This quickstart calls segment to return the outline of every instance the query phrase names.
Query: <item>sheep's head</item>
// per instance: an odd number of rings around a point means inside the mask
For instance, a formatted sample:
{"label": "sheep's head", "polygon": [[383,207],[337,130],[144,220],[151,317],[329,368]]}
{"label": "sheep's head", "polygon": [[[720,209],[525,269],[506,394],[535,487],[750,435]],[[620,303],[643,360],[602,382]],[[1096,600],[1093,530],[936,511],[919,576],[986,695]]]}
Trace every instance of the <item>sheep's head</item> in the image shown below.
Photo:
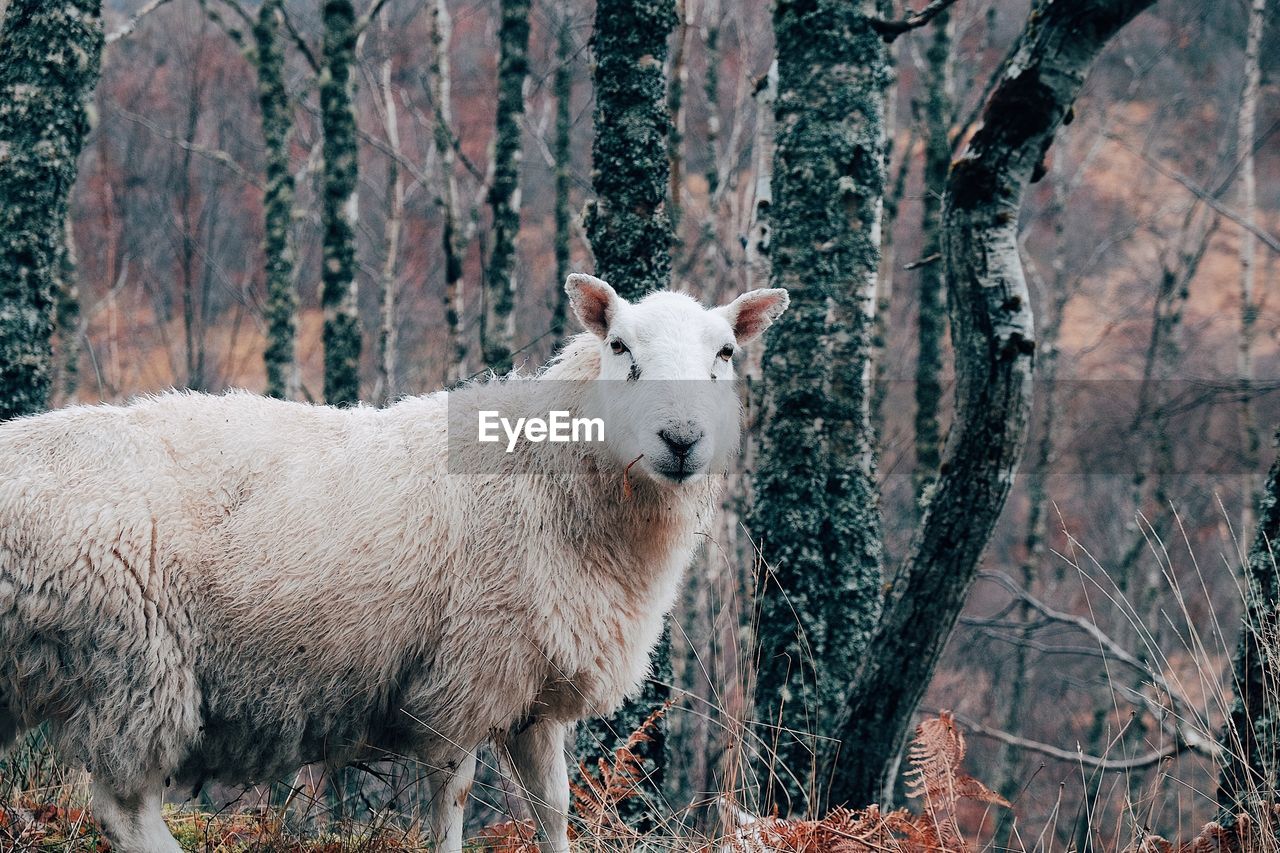
{"label": "sheep's head", "polygon": [[761,289],[746,293],[727,304],[709,310],[687,295],[659,290],[632,304],[620,297],[608,283],[589,275],[572,274],[565,283],[572,308],[584,327],[598,339],[600,370],[590,395],[589,407],[605,421],[605,446],[617,462],[641,471],[660,483],[673,486],[696,482],[712,471],[723,470],[739,443],[740,411],[734,384],[733,359],[740,347],[756,340],[787,307],[789,299],[784,289]]}

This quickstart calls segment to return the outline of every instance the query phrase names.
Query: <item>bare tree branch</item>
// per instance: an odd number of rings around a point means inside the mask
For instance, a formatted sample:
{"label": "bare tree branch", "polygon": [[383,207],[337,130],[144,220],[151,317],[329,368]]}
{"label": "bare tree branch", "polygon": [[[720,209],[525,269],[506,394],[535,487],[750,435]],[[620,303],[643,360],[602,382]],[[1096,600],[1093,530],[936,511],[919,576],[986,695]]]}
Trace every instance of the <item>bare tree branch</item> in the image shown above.
{"label": "bare tree branch", "polygon": [[1202,187],[1189,177],[1178,171],[1165,165],[1148,153],[1133,147],[1117,135],[1108,133],[1106,137],[1128,152],[1136,156],[1158,173],[1178,183],[1216,212],[1253,234],[1273,252],[1280,253],[1280,239],[1261,228],[1240,213],[1221,203],[1212,192]]}
{"label": "bare tree branch", "polygon": [[105,36],[105,44],[110,45],[126,37],[134,32],[141,21],[144,17],[171,0],[152,0],[136,12],[122,25],[117,29]]}
{"label": "bare tree branch", "polygon": [[1081,765],[1105,771],[1130,771],[1152,766],[1194,749],[1189,743],[1175,742],[1161,749],[1127,759],[1108,759],[1083,753],[1078,749],[1073,751],[1018,736],[1002,730],[989,727],[955,712],[954,717],[965,729],[973,734],[993,739],[1017,749],[1034,752],[1062,761]]}
{"label": "bare tree branch", "polygon": [[287,6],[282,5],[281,12],[285,25],[298,49],[312,70],[318,75],[321,70],[321,66],[314,53],[293,23],[287,11]]}
{"label": "bare tree branch", "polygon": [[893,42],[901,35],[914,29],[925,26],[939,14],[954,4],[957,0],[934,0],[923,9],[918,12],[910,12],[905,19],[898,20],[872,19],[869,26],[883,37],[886,42]]}

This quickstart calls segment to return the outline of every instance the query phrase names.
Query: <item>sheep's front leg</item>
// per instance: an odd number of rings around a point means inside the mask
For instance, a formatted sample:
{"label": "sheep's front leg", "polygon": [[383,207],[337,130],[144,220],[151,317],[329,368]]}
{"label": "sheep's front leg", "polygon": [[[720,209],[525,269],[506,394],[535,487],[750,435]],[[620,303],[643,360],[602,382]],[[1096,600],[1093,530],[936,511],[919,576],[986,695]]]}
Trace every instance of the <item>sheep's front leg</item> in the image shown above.
{"label": "sheep's front leg", "polygon": [[538,721],[517,732],[511,732],[506,741],[506,750],[516,777],[514,781],[518,784],[530,806],[540,833],[539,847],[544,853],[567,853],[569,846],[567,831],[567,818],[570,797],[565,752],[565,724],[547,721]]}
{"label": "sheep's front leg", "polygon": [[455,759],[438,768],[429,779],[431,797],[430,810],[431,829],[437,853],[462,853],[464,809],[472,787],[476,761],[473,751]]}
{"label": "sheep's front leg", "polygon": [[162,813],[164,784],[158,780],[135,786],[121,786],[95,780],[92,786],[92,807],[94,815],[102,827],[114,850],[136,853],[180,853],[180,847],[164,823]]}

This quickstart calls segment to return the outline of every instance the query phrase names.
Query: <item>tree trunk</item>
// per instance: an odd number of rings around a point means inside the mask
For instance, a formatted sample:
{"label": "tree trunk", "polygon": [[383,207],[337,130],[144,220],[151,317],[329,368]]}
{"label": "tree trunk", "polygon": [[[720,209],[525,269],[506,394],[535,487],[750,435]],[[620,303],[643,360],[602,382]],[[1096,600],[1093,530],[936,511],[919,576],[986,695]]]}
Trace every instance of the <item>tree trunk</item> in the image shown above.
{"label": "tree trunk", "polygon": [[493,217],[493,243],[486,274],[486,293],[484,317],[481,333],[484,359],[487,367],[501,375],[512,368],[514,306],[516,287],[516,242],[520,220],[520,201],[519,176],[522,159],[521,120],[524,110],[524,87],[528,72],[528,52],[530,0],[501,0],[500,51],[492,185],[488,193]]}
{"label": "tree trunk", "polygon": [[868,390],[884,177],[884,94],[890,74],[885,43],[870,25],[877,7],[869,0],[782,1],[774,10],[778,71],[771,219],[772,285],[789,289],[792,305],[771,331],[763,363],[764,423],[751,524],[768,567],[758,589],[758,652],[755,709],[757,721],[776,727],[775,757],[766,755],[760,778],[769,780],[762,809],[794,814],[821,809],[821,790],[832,770],[821,740],[834,734],[834,715],[875,626],[881,594],[881,544]]}
{"label": "tree trunk", "polygon": [[100,0],[12,0],[2,19],[0,62],[0,420],[41,411],[48,403],[52,373],[52,345],[59,258],[63,248],[69,192],[77,174],[77,159],[90,124],[86,104],[97,80],[103,39]]}
{"label": "tree trunk", "polygon": [[392,85],[392,62],[389,56],[383,63],[380,76],[380,87],[383,106],[384,130],[392,156],[388,159],[386,182],[386,217],[384,225],[384,241],[385,251],[380,291],[381,324],[378,353],[382,404],[391,404],[399,395],[398,372],[398,261],[404,215],[405,191],[399,163],[401,148],[397,106]]}
{"label": "tree trunk", "polygon": [[267,340],[264,355],[267,376],[266,395],[286,399],[294,396],[297,384],[295,350],[297,299],[295,285],[295,260],[292,242],[292,218],[294,198],[294,183],[290,167],[289,144],[292,131],[292,113],[285,81],[285,60],[280,31],[283,0],[263,0],[254,29],[259,102],[262,115],[267,183],[264,195],[264,254],[267,302],[265,312]]}
{"label": "tree trunk", "polygon": [[81,333],[80,325],[81,317],[78,281],[79,276],[72,221],[70,215],[64,221],[64,239],[59,248],[55,271],[55,331],[57,358],[54,381],[51,386],[54,407],[74,400],[79,382],[79,365]]}
{"label": "tree trunk", "polygon": [[[1241,230],[1239,254],[1241,306],[1238,345],[1238,373],[1241,386],[1241,406],[1244,482],[1242,531],[1248,532],[1253,526],[1253,503],[1255,499],[1255,468],[1260,447],[1260,437],[1253,406],[1254,348],[1258,310],[1256,299],[1256,235],[1247,227]],[[1255,224],[1257,202],[1254,153],[1257,109],[1261,84],[1260,54],[1266,17],[1267,0],[1252,0],[1244,55],[1245,79],[1240,102],[1237,135],[1237,151],[1240,158],[1240,188],[1239,211],[1250,226]]]}
{"label": "tree trunk", "polygon": [[324,312],[324,401],[333,405],[354,405],[359,402],[359,363],[362,344],[357,305],[355,224],[358,218],[358,178],[356,122],[353,104],[353,67],[357,37],[355,10],[350,0],[326,0],[323,9],[324,37],[320,90],[323,143],[323,200],[322,211],[323,237],[322,305]]}
{"label": "tree trunk", "polygon": [[[922,265],[918,272],[918,354],[915,378],[915,465],[913,479],[917,516],[922,512],[930,490],[938,475],[942,452],[941,405],[942,401],[943,341],[947,329],[944,269],[940,259]],[[951,160],[950,128],[952,109],[951,85],[952,47],[952,26],[949,13],[944,11],[932,23],[931,39],[926,54],[923,107],[924,139],[924,194],[922,204],[922,259],[941,255],[941,206]]]}
{"label": "tree trunk", "polygon": [[446,376],[448,380],[459,381],[470,375],[467,360],[469,350],[463,325],[466,295],[463,290],[464,258],[465,251],[461,231],[461,218],[456,171],[456,154],[452,139],[451,70],[449,52],[452,30],[451,19],[446,0],[435,0],[432,6],[432,58],[430,70],[431,93],[435,111],[434,144],[441,163],[442,186],[441,199],[442,217],[442,242],[445,275],[444,308],[450,343]]}
{"label": "tree trunk", "polygon": [[573,48],[571,7],[566,0],[560,6],[557,31],[556,66],[553,84],[556,105],[553,156],[555,165],[554,246],[556,269],[552,292],[556,295],[552,315],[552,337],[557,345],[565,335],[568,306],[568,295],[563,286],[570,271],[571,255],[572,118],[571,109],[573,74]]}
{"label": "tree trunk", "polygon": [[1047,0],[1035,6],[984,108],[983,124],[951,171],[943,208],[943,250],[957,378],[956,416],[937,484],[903,569],[897,574],[872,645],[854,679],[839,732],[845,770],[832,794],[832,802],[863,805],[884,799],[888,770],[910,730],[913,716],[972,583],[980,558],[1006,500],[1023,449],[1031,402],[1034,334],[1027,289],[1017,249],[1017,216],[1026,184],[1041,174],[1043,158],[1093,62],[1109,39],[1152,0]]}
{"label": "tree trunk", "polygon": [[1233,662],[1234,699],[1221,742],[1225,747],[1217,797],[1223,820],[1233,825],[1236,815],[1242,812],[1258,817],[1280,788],[1280,735],[1274,713],[1274,703],[1280,683],[1275,663],[1277,633],[1280,626],[1275,605],[1280,596],[1280,575],[1276,555],[1280,538],[1280,456],[1271,468],[1258,508],[1258,524],[1245,567],[1245,607],[1240,635]]}
{"label": "tree trunk", "polygon": [[651,291],[666,287],[670,281],[672,230],[666,207],[669,171],[666,139],[670,129],[663,69],[667,55],[667,39],[677,20],[672,0],[604,0],[598,3],[592,44],[595,67],[596,98],[592,180],[596,198],[588,205],[585,217],[586,233],[596,260],[596,274],[610,283],[623,298],[634,300]]}
{"label": "tree trunk", "polygon": [[[672,232],[666,206],[669,172],[667,140],[670,129],[664,68],[668,52],[668,37],[677,21],[673,0],[601,0],[597,4],[592,46],[595,63],[595,98],[592,184],[596,197],[586,208],[586,233],[596,261],[596,275],[609,282],[622,297],[634,301],[649,292],[667,287],[670,281]],[[665,630],[653,657],[653,675],[645,683],[641,695],[608,720],[595,720],[582,726],[578,752],[586,756],[609,753],[657,707],[670,698],[670,636]],[[657,825],[647,802],[660,801],[666,763],[665,721],[641,749],[647,790],[622,802],[622,817],[643,830]]]}

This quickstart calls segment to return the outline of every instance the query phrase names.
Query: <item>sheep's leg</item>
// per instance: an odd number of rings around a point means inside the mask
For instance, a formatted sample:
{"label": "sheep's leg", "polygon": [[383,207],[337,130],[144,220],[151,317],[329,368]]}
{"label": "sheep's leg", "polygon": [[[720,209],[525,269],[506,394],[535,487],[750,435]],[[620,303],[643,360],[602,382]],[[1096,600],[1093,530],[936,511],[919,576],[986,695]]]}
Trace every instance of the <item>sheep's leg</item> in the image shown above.
{"label": "sheep's leg", "polygon": [[164,785],[157,780],[128,793],[117,787],[95,780],[92,787],[92,805],[94,814],[115,850],[131,853],[180,853],[180,847],[163,822],[162,811]]}
{"label": "sheep's leg", "polygon": [[430,813],[431,830],[435,844],[435,853],[462,853],[464,808],[472,788],[476,762],[475,754],[471,752],[457,758],[440,768],[429,780],[431,796]]}
{"label": "sheep's leg", "polygon": [[519,732],[512,732],[507,739],[506,747],[518,784],[531,808],[540,833],[539,847],[543,853],[567,853],[569,846],[567,831],[567,818],[570,797],[565,752],[565,728],[564,724],[548,721],[538,721]]}

